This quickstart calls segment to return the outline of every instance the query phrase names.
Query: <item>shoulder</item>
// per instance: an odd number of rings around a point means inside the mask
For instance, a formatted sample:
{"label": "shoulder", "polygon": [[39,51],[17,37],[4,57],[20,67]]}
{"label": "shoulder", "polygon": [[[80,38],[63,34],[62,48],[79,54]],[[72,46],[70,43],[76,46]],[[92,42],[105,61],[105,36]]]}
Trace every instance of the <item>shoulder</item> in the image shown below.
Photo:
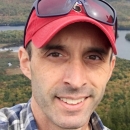
{"label": "shoulder", "polygon": [[20,104],[13,107],[8,108],[4,108],[0,109],[0,128],[6,129],[4,128],[9,128],[9,126],[18,125],[19,125],[20,120],[21,116],[26,110],[26,105],[28,104],[25,103],[21,104]]}
{"label": "shoulder", "polygon": [[93,128],[93,130],[111,130],[105,126],[104,125],[100,118],[96,112],[93,112],[90,119],[90,122]]}
{"label": "shoulder", "polygon": [[24,104],[19,104],[15,106],[8,108],[4,108],[0,109],[0,120],[3,119],[1,117],[5,117],[3,118],[7,117],[5,118],[10,119],[10,117],[14,116],[15,118],[19,118],[19,116],[20,112],[25,111],[23,110],[27,108],[26,107],[27,103],[22,103]]}
{"label": "shoulder", "polygon": [[104,125],[104,129],[102,130],[111,130],[105,126]]}

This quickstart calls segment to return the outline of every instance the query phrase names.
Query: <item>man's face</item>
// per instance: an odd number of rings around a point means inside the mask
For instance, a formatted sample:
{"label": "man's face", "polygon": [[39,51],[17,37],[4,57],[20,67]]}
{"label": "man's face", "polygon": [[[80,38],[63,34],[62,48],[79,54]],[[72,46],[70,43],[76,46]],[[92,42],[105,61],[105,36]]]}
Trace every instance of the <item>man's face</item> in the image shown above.
{"label": "man's face", "polygon": [[82,127],[86,122],[88,123],[91,115],[103,97],[106,85],[111,75],[115,62],[114,58],[110,61],[112,51],[110,47],[109,43],[106,37],[98,28],[93,25],[85,23],[78,23],[69,26],[65,28],[56,35],[47,45],[40,49],[37,49],[32,43],[32,57],[30,63],[31,74],[30,78],[32,82],[32,110],[35,110],[35,106],[40,112],[41,110],[43,115],[41,115],[44,119],[49,125],[49,123],[62,128],[74,129]]}

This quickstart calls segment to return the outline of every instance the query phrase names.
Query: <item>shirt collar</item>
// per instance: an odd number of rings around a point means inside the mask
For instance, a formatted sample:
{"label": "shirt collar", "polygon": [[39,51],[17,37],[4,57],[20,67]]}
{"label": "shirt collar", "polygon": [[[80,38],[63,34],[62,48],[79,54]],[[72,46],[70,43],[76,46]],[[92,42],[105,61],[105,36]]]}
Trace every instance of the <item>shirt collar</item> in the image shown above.
{"label": "shirt collar", "polygon": [[[90,122],[91,130],[108,130],[110,129],[106,129],[106,126],[105,128],[100,118],[96,112],[93,112],[90,118]],[[28,128],[31,128],[29,130],[34,130],[35,127],[35,130],[37,130],[38,129],[36,123],[36,122],[33,115],[31,108],[31,101],[30,99],[28,103],[27,106],[28,104],[27,109],[27,119],[26,117],[27,122],[30,122],[26,128],[30,127]],[[27,130],[29,129],[25,129]]]}

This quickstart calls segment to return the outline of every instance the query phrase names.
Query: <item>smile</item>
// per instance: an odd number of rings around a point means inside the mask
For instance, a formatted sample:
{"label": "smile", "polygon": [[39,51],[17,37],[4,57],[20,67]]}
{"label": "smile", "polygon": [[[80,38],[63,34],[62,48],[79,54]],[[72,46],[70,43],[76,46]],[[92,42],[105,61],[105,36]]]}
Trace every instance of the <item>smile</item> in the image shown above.
{"label": "smile", "polygon": [[61,98],[59,99],[66,103],[72,105],[72,104],[75,105],[80,103],[84,101],[85,99],[86,98],[76,99],[71,99],[65,98]]}

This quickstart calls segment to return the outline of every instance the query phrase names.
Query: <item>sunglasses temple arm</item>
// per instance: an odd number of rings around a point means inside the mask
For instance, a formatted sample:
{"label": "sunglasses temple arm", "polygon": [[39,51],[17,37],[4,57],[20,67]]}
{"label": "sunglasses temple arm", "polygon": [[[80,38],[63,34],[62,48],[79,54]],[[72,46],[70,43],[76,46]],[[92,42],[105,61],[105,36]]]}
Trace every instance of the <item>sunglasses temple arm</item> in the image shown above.
{"label": "sunglasses temple arm", "polygon": [[117,33],[118,25],[118,21],[116,16],[115,28],[115,39],[119,38],[118,37],[118,31]]}

